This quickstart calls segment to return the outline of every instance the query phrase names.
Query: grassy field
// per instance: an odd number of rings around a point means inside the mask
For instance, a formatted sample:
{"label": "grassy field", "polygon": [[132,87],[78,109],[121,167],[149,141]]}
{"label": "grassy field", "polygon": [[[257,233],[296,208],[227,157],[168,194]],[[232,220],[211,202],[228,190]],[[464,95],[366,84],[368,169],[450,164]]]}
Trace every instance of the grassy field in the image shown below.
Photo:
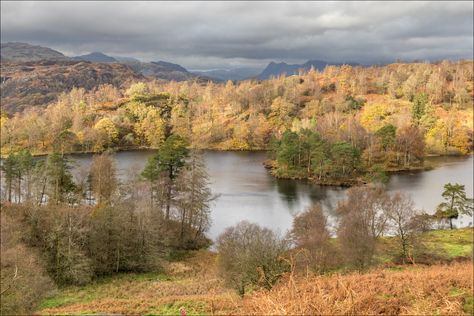
{"label": "grassy field", "polygon": [[219,312],[223,314],[229,313],[236,305],[239,299],[233,291],[225,288],[217,274],[216,263],[216,254],[206,251],[198,251],[181,261],[166,263],[162,273],[125,274],[99,280],[92,284],[82,287],[68,287],[58,290],[54,296],[43,302],[38,313],[45,314],[87,314],[96,313],[119,314],[156,314],[173,315],[180,314],[180,309],[185,308],[187,315]]}
{"label": "grassy field", "polygon": [[[435,230],[424,233],[420,239],[420,245],[423,249],[422,251],[428,254],[431,262],[441,261],[442,262],[453,260],[458,260],[462,258],[472,258],[473,252],[473,228],[462,228],[464,229],[446,230]],[[399,246],[396,238],[388,238],[386,237],[379,240],[378,246],[377,257],[381,263],[385,263],[392,262],[399,251]],[[423,257],[424,261],[427,259]]]}
{"label": "grassy field", "polygon": [[[396,314],[455,314],[470,313],[473,304],[472,269],[473,229],[431,231],[423,235],[423,243],[429,251],[446,260],[431,266],[419,265],[380,266],[364,274],[355,273],[341,274],[307,278],[294,278],[290,275],[271,291],[259,291],[251,293],[242,299],[231,290],[225,287],[217,272],[217,255],[208,251],[198,251],[180,261],[166,263],[162,272],[139,274],[127,274],[101,279],[92,284],[82,287],[68,287],[59,289],[51,297],[44,301],[37,312],[41,314],[91,314],[95,313],[118,314],[152,314],[179,315],[183,308],[187,315],[200,314],[365,314],[375,313]],[[394,249],[395,242],[394,238],[385,238],[378,247],[386,250],[385,261],[389,260]],[[462,261],[452,263],[448,261]]]}

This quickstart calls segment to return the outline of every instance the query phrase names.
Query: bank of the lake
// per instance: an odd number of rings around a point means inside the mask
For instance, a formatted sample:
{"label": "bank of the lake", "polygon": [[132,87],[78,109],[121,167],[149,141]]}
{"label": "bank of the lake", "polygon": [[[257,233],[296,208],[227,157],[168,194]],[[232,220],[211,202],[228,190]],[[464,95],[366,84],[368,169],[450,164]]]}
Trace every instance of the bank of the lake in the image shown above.
{"label": "bank of the lake", "polygon": [[[294,215],[315,203],[320,203],[323,207],[333,224],[335,224],[334,210],[338,202],[345,197],[346,188],[337,186],[322,186],[306,180],[279,179],[272,176],[263,164],[268,158],[267,152],[259,151],[202,151],[210,178],[210,188],[218,197],[211,205],[212,224],[208,233],[212,240],[227,227],[233,225],[242,220],[247,220],[284,233],[291,225]],[[441,194],[445,183],[459,183],[466,186],[466,191],[469,196],[473,196],[473,155],[469,156],[452,156],[428,157],[426,162],[432,166],[431,170],[398,172],[389,175],[387,190],[391,192],[400,191],[411,195],[417,208],[433,213],[437,205],[443,201]],[[125,181],[131,176],[139,174],[144,167],[148,158],[155,153],[152,150],[118,152],[114,155],[120,180]],[[79,177],[88,171],[92,158],[91,154],[75,154],[70,156],[75,176]],[[469,218],[461,217],[455,224],[459,226],[469,225]]]}
{"label": "bank of the lake", "polygon": [[[280,179],[301,180],[306,180],[318,185],[325,186],[352,187],[351,186],[367,184],[369,181],[368,177],[373,176],[385,177],[389,175],[393,175],[398,173],[411,172],[427,171],[436,167],[428,161],[426,161],[420,165],[405,166],[384,168],[371,175],[371,171],[360,172],[352,177],[336,178],[338,177],[318,177],[317,175],[309,174],[303,170],[299,172],[291,171],[280,168],[277,160],[269,159],[263,162],[266,169],[275,177]],[[455,155],[457,156],[430,156],[433,157],[465,157],[470,156]]]}
{"label": "bank of the lake", "polygon": [[[43,301],[37,310],[37,314],[88,314],[100,312],[106,314],[149,314],[172,315],[181,314],[184,309],[187,314],[249,314],[248,303],[255,299],[254,294],[270,296],[287,283],[282,282],[275,290],[259,293],[250,293],[243,299],[238,296],[236,292],[225,287],[218,271],[216,253],[208,250],[200,250],[189,254],[179,262],[164,262],[164,270],[148,273],[131,273],[101,278],[86,286],[71,286],[60,288],[52,295]],[[398,265],[394,263],[394,251],[397,241],[392,237],[386,237],[379,241],[376,260],[380,263],[379,267],[365,273],[339,274],[320,276],[310,281],[296,274],[291,286],[300,285],[305,281],[314,285],[327,280],[329,284],[338,284],[342,282],[347,286],[356,286],[361,282],[370,283],[369,289],[379,298],[378,303],[382,309],[386,304],[385,297],[411,295],[409,289],[413,281],[426,282],[427,272],[434,270],[428,279],[445,285],[450,283],[457,292],[446,297],[454,304],[459,304],[459,311],[472,311],[472,288],[460,286],[459,282],[454,282],[453,271],[461,274],[466,283],[472,275],[472,257],[473,229],[458,229],[456,230],[435,230],[421,234],[420,240],[436,260],[428,265],[419,262],[415,265]],[[427,291],[420,297],[426,302],[430,302],[424,308],[428,311],[434,311],[436,304],[442,304]],[[420,308],[412,299],[402,299],[391,302],[406,307]],[[288,302],[294,298],[284,295],[277,300],[262,299],[259,304],[283,304],[282,297]],[[362,295],[363,286],[359,286],[353,292],[355,300]],[[312,292],[296,292],[304,293],[306,298],[313,303],[319,298],[310,296]],[[397,279],[396,286],[387,286],[387,280],[393,281],[394,275]],[[325,303],[338,305],[335,300]],[[385,295],[376,295],[377,291]],[[453,266],[453,262],[460,262]]]}

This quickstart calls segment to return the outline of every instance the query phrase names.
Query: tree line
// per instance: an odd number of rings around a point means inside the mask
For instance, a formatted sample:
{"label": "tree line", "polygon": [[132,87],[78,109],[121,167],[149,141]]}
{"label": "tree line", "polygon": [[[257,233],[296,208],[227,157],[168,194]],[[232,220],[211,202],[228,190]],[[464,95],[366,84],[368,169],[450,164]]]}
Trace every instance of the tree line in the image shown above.
{"label": "tree line", "polygon": [[[164,142],[140,173],[123,180],[118,177],[113,153],[105,152],[93,157],[89,170],[79,170],[74,177],[71,171],[71,163],[65,155],[53,153],[42,159],[33,158],[30,152],[26,150],[11,154],[2,162],[2,288],[6,289],[2,294],[2,302],[8,306],[30,306],[22,300],[18,305],[13,302],[23,295],[37,301],[42,295],[29,292],[50,289],[53,285],[86,284],[99,277],[122,272],[136,272],[157,271],[161,269],[160,262],[187,251],[208,247],[211,241],[205,235],[210,225],[210,205],[215,197],[209,189],[209,181],[202,156],[198,151],[189,151],[187,140],[173,133]],[[28,285],[34,285],[36,279],[38,285],[28,290]],[[39,274],[36,278],[28,269]],[[28,262],[22,257],[26,252]]]}
{"label": "tree line", "polygon": [[[359,150],[364,161],[386,164],[387,168],[415,164],[421,154],[435,154],[466,153],[472,150],[472,120],[473,74],[471,61],[443,62],[435,64],[394,64],[378,67],[327,66],[323,71],[312,70],[288,77],[279,77],[263,81],[249,80],[235,83],[162,82],[136,82],[123,91],[107,84],[94,90],[74,89],[65,92],[46,108],[34,108],[9,116],[3,111],[0,122],[2,135],[2,155],[25,148],[35,153],[62,152],[99,152],[108,148],[158,148],[169,135],[171,129],[189,140],[192,147],[201,148],[244,150],[251,149],[269,149],[273,136],[279,140],[288,129],[299,134],[304,129],[316,130],[322,139],[331,143],[347,142]],[[410,152],[421,144],[424,149],[414,153]]]}

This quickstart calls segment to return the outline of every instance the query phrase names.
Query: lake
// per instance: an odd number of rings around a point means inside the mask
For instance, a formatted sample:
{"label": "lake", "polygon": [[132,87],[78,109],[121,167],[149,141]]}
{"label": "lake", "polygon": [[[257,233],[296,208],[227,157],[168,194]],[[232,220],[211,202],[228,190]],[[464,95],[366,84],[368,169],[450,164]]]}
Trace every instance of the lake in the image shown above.
{"label": "lake", "polygon": [[[283,233],[291,227],[293,216],[297,214],[313,203],[320,203],[331,219],[338,201],[345,197],[346,188],[321,186],[298,180],[283,180],[272,177],[264,167],[263,162],[267,157],[267,152],[205,151],[204,155],[210,178],[212,192],[220,196],[211,206],[212,222],[208,235],[214,239],[227,227],[233,225],[242,220],[247,220]],[[464,184],[468,195],[472,198],[473,192],[473,155],[464,157],[438,157],[428,158],[427,161],[435,166],[434,170],[398,173],[391,176],[386,188],[391,192],[400,191],[410,194],[417,208],[423,209],[428,212],[433,212],[437,205],[443,200],[441,196],[444,184],[449,182]],[[138,173],[142,170],[148,158],[154,151],[128,151],[115,154],[116,164],[120,178],[124,179],[132,172]],[[76,162],[75,171],[76,175],[87,172],[91,159],[91,155],[72,155],[72,160]],[[472,225],[472,219],[464,216],[455,221],[456,226],[463,226]]]}

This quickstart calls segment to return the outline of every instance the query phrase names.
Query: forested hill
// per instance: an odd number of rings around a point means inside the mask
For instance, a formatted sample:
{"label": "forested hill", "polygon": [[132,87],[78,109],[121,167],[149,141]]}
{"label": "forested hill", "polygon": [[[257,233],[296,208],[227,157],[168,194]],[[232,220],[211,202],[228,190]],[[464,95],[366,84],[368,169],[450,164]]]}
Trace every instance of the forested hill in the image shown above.
{"label": "forested hill", "polygon": [[212,79],[204,75],[192,74],[180,65],[162,61],[156,62],[144,62],[131,58],[115,58],[100,52],[94,52],[89,54],[73,57],[69,57],[60,52],[50,48],[22,43],[9,43],[1,43],[1,75],[0,82],[2,100],[1,104],[2,110],[12,114],[34,106],[44,106],[53,101],[63,92],[68,92],[74,88],[83,88],[88,91],[97,89],[100,85],[110,84],[120,89],[124,89],[124,83],[131,81],[166,80],[182,81],[187,80],[195,80],[206,82]]}
{"label": "forested hill", "polygon": [[[343,143],[338,148],[344,152],[355,148],[357,159],[371,163],[385,163],[386,168],[398,169],[400,163],[417,164],[427,154],[467,153],[472,150],[473,61],[443,62],[435,64],[393,64],[381,67],[328,66],[322,72],[313,70],[303,74],[260,81],[249,80],[236,83],[199,83],[194,80],[181,82],[155,81],[136,83],[122,87],[114,82],[143,79],[132,73],[118,78],[112,68],[105,73],[106,83],[88,92],[83,88],[75,88],[63,94],[46,108],[32,108],[24,112],[9,116],[2,112],[2,154],[22,148],[28,148],[35,152],[50,152],[55,150],[72,151],[101,151],[108,147],[117,148],[157,147],[163,142],[167,129],[186,137],[194,147],[241,150],[274,148],[278,154],[285,132],[297,133],[286,136],[298,141],[298,161],[288,161],[288,168],[295,164],[310,168],[309,162],[313,159],[301,152],[306,145],[302,131],[309,130],[323,140],[329,159],[334,160],[332,144]],[[40,89],[51,89],[47,85],[52,79],[54,67],[44,65]],[[90,69],[91,64],[77,63],[73,67],[84,68],[84,79],[99,78],[100,71],[95,72]],[[2,90],[2,102],[19,96],[6,88]],[[5,85],[29,79],[28,69],[23,69],[24,77],[6,80]],[[280,158],[294,159],[280,151]],[[36,92],[22,91],[27,98]],[[96,64],[110,67],[115,64]]]}
{"label": "forested hill", "polygon": [[1,88],[2,110],[11,113],[20,111],[37,106],[42,106],[55,101],[61,93],[68,92],[75,87],[87,90],[93,90],[101,85],[108,84],[118,88],[124,88],[127,82],[148,80],[144,76],[134,71],[129,67],[125,65],[113,63],[93,63],[81,61],[63,60],[43,60],[18,63],[2,62],[1,67]]}
{"label": "forested hill", "polygon": [[[317,60],[310,60],[302,64],[288,64],[284,62],[276,63],[271,61],[267,66],[256,78],[261,80],[265,80],[273,77],[277,77],[282,75],[289,76],[296,74],[301,71],[309,71],[312,67],[316,70],[322,71],[327,65],[341,66],[345,64],[341,63],[329,63],[325,61]],[[356,63],[347,63],[347,65],[354,66],[360,66]]]}

